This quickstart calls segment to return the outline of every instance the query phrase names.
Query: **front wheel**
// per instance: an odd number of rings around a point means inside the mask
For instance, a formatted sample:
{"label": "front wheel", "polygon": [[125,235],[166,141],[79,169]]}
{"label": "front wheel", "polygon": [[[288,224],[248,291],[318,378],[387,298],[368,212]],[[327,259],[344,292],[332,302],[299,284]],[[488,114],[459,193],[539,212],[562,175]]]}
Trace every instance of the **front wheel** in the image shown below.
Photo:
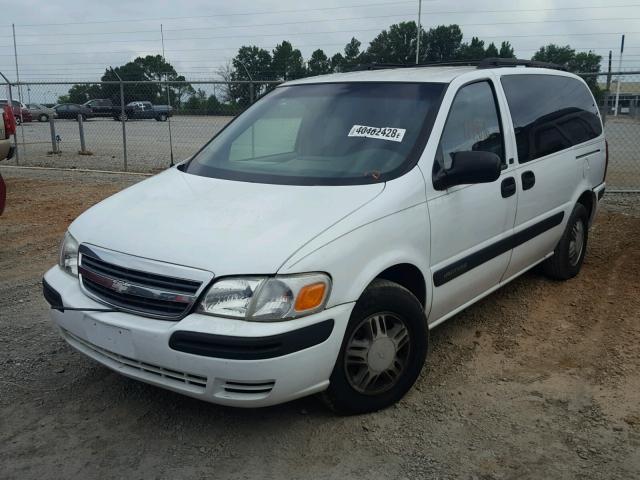
{"label": "front wheel", "polygon": [[158,118],[158,120],[162,122],[167,121],[167,115],[165,114],[160,114]]}
{"label": "front wheel", "polygon": [[428,341],[428,330],[423,308],[414,295],[402,286],[388,280],[375,280],[365,291],[356,304],[349,320],[339,355],[330,378],[330,385],[323,397],[328,406],[339,413],[352,414],[372,412],[389,406],[401,399],[418,378],[426,357]]}
{"label": "front wheel", "polygon": [[47,114],[41,114],[38,119],[39,119],[40,122],[48,122],[49,120],[49,118]]}
{"label": "front wheel", "polygon": [[589,216],[587,210],[582,204],[578,203],[574,208],[569,218],[565,231],[556,248],[553,255],[543,263],[543,269],[545,274],[550,277],[557,280],[567,280],[577,275],[581,268],[586,251],[588,236],[588,224]]}

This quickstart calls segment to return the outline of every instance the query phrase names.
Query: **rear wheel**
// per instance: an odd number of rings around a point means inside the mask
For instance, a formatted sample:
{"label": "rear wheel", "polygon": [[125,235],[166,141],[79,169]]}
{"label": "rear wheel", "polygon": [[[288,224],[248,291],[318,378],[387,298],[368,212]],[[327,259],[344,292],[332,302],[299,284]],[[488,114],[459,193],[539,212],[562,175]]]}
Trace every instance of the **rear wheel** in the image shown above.
{"label": "rear wheel", "polygon": [[158,118],[161,122],[167,121],[167,115],[165,114],[160,114]]}
{"label": "rear wheel", "polygon": [[16,125],[21,125],[22,121],[21,117],[19,116],[15,116],[15,119]]}
{"label": "rear wheel", "polygon": [[41,122],[45,122],[49,121],[49,116],[46,114],[41,114],[38,118],[39,121]]}
{"label": "rear wheel", "polygon": [[565,231],[554,252],[554,255],[543,263],[543,269],[546,275],[554,279],[561,280],[567,280],[577,275],[581,268],[586,251],[588,236],[588,222],[589,218],[587,210],[582,204],[578,203],[574,208],[569,218]]}
{"label": "rear wheel", "polygon": [[332,373],[329,387],[323,396],[328,406],[339,413],[351,414],[371,412],[387,407],[401,399],[414,383],[418,376],[424,363],[427,351],[428,330],[422,305],[406,288],[386,280],[376,280],[370,285],[356,304],[350,318],[340,352]]}

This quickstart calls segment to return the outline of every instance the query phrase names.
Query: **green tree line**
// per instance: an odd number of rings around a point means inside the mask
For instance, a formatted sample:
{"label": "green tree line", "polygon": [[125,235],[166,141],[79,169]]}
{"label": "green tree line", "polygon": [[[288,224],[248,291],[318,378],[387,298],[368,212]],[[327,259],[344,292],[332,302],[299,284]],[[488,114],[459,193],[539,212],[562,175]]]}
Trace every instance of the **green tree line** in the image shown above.
{"label": "green tree line", "polygon": [[[178,110],[207,113],[230,114],[249,105],[252,101],[275,87],[264,80],[280,82],[309,76],[348,71],[365,64],[414,64],[416,59],[417,27],[415,21],[396,23],[383,30],[364,48],[361,42],[354,37],[345,46],[343,50],[330,56],[321,49],[314,50],[306,61],[301,52],[288,41],[283,41],[270,51],[257,46],[242,46],[227,66],[218,71],[225,82],[243,81],[252,83],[230,83],[223,85],[216,94],[194,89],[190,84],[172,85],[155,84],[127,85],[125,92],[125,101],[146,100],[156,103],[169,103]],[[463,33],[458,25],[451,23],[420,31],[419,63],[479,60],[492,57],[515,58],[514,49],[508,41],[486,43],[478,37],[473,37],[467,42],[463,42]],[[174,67],[158,55],[138,58],[112,70],[108,68],[100,80],[117,80],[118,75],[125,80],[185,81],[184,76],[178,74]],[[572,72],[599,72],[601,56],[591,52],[577,52],[568,45],[564,46],[549,44],[539,48],[531,59],[558,64]],[[59,101],[82,103],[92,98],[114,98],[119,102],[119,86],[114,84],[88,86],[75,85]],[[584,78],[596,96],[601,95],[595,75]]]}

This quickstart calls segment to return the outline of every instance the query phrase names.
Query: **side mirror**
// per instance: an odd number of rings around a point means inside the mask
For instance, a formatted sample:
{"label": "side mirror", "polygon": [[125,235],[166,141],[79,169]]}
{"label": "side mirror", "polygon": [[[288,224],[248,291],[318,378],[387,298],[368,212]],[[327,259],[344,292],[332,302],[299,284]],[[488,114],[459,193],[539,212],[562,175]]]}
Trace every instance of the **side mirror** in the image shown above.
{"label": "side mirror", "polygon": [[452,154],[452,163],[449,169],[441,169],[433,176],[433,186],[438,190],[444,190],[450,187],[458,185],[484,183],[489,183],[499,179],[502,167],[500,157],[494,153],[482,151],[461,151]]}

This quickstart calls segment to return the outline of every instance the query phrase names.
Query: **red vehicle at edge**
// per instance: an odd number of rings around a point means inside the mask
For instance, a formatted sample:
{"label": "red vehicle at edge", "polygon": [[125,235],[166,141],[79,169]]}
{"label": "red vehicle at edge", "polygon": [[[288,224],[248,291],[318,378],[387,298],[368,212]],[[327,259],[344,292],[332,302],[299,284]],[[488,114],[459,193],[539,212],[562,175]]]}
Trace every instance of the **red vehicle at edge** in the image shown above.
{"label": "red vehicle at edge", "polygon": [[[0,109],[0,160],[9,159],[13,156],[14,150],[11,140],[11,135],[15,135],[16,129],[16,124],[12,109],[7,105],[6,105]],[[0,215],[2,214],[5,206],[6,198],[6,186],[1,174],[0,177]]]}
{"label": "red vehicle at edge", "polygon": [[[20,124],[23,122],[27,123],[32,122],[33,118],[31,112],[27,109],[25,105],[14,99],[12,102],[13,114],[15,118],[16,124]],[[7,99],[0,99],[0,107],[7,105],[9,103]]]}

